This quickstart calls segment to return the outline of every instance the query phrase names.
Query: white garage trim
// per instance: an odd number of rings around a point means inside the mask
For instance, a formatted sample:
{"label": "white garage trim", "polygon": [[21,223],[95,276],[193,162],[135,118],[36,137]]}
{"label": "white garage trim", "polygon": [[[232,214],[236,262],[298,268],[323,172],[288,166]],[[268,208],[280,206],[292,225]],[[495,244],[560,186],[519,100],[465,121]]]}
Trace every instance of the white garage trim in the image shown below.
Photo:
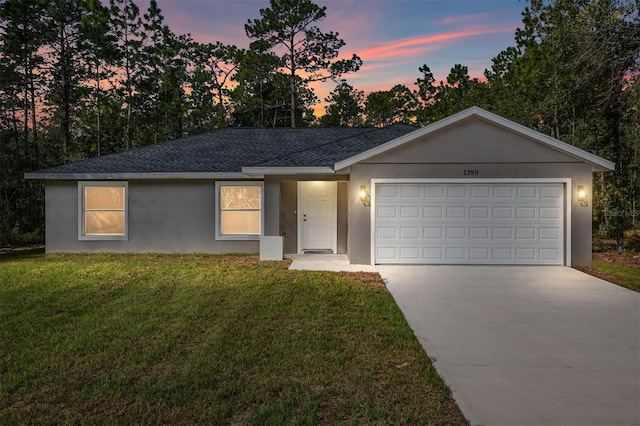
{"label": "white garage trim", "polygon": [[567,266],[571,266],[571,197],[572,191],[570,178],[492,178],[488,179],[466,178],[453,179],[451,178],[416,178],[412,179],[402,178],[388,178],[384,179],[371,179],[371,207],[370,218],[371,222],[370,233],[371,248],[370,253],[371,264],[376,264],[376,247],[377,243],[376,234],[376,206],[377,186],[383,184],[484,184],[558,184],[562,185],[564,191],[563,198],[564,202],[562,207],[564,211],[562,219],[563,229],[563,263]]}

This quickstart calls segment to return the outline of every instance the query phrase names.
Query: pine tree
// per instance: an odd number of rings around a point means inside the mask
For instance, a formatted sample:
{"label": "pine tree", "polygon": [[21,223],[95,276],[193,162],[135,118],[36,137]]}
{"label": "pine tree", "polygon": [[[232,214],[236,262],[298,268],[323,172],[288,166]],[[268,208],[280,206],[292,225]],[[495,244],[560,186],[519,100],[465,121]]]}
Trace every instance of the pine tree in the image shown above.
{"label": "pine tree", "polygon": [[350,59],[338,59],[339,50],[346,44],[336,32],[323,32],[313,24],[323,20],[326,16],[326,7],[321,7],[308,0],[270,0],[270,8],[260,10],[261,19],[249,20],[245,26],[246,35],[252,40],[251,49],[260,52],[272,51],[282,59],[282,68],[288,73],[289,81],[291,127],[296,127],[297,102],[300,100],[298,78],[306,85],[314,81],[324,81],[338,78],[345,73],[358,71],[362,63],[361,59],[354,53]]}

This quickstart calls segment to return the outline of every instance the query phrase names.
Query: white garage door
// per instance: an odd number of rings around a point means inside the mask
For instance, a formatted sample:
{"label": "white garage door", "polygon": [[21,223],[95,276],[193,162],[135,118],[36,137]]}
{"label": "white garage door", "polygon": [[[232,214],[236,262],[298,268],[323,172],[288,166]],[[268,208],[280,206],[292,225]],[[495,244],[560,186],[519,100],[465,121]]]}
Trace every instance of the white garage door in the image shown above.
{"label": "white garage door", "polygon": [[555,183],[479,184],[466,184],[380,183],[376,185],[375,204],[375,264],[560,264],[564,264],[563,212],[564,185]]}

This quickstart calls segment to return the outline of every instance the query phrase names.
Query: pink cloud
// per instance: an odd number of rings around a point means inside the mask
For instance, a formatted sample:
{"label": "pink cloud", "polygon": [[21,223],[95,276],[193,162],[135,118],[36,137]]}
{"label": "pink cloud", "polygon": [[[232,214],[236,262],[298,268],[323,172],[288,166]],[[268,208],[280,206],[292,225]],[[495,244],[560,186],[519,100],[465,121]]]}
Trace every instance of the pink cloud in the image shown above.
{"label": "pink cloud", "polygon": [[[418,51],[426,51],[430,44],[481,35],[508,32],[513,32],[513,26],[506,26],[504,27],[472,27],[459,31],[401,39],[387,44],[372,48],[366,49],[359,54],[365,60],[385,60],[390,58],[394,58],[408,56],[413,56]],[[431,50],[436,49],[433,46]]]}

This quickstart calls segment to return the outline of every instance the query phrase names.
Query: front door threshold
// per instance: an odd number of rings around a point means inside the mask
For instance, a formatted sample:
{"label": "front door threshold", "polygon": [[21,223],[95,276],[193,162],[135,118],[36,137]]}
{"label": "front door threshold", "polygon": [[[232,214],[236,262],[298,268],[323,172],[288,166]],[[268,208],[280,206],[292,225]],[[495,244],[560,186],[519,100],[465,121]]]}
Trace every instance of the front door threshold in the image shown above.
{"label": "front door threshold", "polygon": [[303,254],[333,254],[333,250],[331,249],[303,249]]}

